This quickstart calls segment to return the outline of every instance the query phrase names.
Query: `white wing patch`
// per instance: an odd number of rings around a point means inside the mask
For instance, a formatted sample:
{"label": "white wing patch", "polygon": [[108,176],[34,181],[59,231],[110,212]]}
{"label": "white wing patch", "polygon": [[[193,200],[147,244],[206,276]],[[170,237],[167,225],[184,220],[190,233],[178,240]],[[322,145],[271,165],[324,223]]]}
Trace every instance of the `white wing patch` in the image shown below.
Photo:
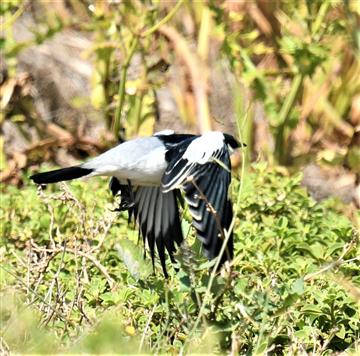
{"label": "white wing patch", "polygon": [[222,148],[224,144],[224,135],[220,132],[209,131],[205,133],[201,136],[190,143],[184,154],[182,158],[188,160],[189,164],[194,163],[203,164],[207,163],[214,154],[214,153]]}
{"label": "white wing patch", "polygon": [[181,188],[189,177],[194,178],[204,174],[208,164],[215,161],[220,157],[227,148],[224,142],[224,135],[220,132],[208,132],[193,140],[184,150],[179,149],[179,153],[169,164],[162,178],[162,184],[163,192],[169,191],[175,188]]}

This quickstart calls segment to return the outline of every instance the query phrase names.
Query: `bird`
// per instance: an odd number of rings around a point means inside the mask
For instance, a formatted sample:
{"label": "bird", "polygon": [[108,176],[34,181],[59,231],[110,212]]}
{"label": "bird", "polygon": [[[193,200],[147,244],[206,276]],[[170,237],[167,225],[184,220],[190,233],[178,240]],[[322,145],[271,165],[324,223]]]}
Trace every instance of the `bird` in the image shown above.
{"label": "bird", "polygon": [[[171,130],[164,130],[147,137],[141,137],[126,141],[79,165],[35,174],[29,178],[35,183],[41,185],[71,180],[83,177],[104,176],[111,177],[109,186],[112,194],[121,196],[118,211],[129,211],[129,222],[134,217],[144,244],[144,255],[148,245],[154,268],[156,250],[160,261],[164,276],[168,278],[166,266],[166,255],[170,257],[171,262],[175,263],[174,254],[184,240],[181,225],[179,206],[187,203],[197,237],[201,243],[203,254],[210,260],[218,256],[224,240],[224,231],[229,229],[233,216],[232,203],[228,193],[231,177],[231,167],[230,154],[236,149],[245,145],[238,142],[232,135],[216,131],[209,131],[200,135],[177,133]],[[233,234],[230,230],[226,248],[221,260],[221,264],[233,258]]]}

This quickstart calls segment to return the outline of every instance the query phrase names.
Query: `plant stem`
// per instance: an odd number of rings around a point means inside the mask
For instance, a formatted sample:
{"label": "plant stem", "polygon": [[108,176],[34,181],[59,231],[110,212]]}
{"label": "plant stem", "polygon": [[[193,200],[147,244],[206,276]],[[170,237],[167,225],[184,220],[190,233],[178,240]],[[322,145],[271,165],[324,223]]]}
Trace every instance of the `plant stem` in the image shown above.
{"label": "plant stem", "polygon": [[166,16],[153,26],[142,34],[142,37],[145,37],[153,33],[158,30],[161,26],[168,22],[175,14],[180,7],[184,2],[184,0],[179,0],[174,7]]}
{"label": "plant stem", "polygon": [[291,87],[290,91],[283,104],[280,111],[279,116],[280,126],[279,124],[277,135],[276,134],[275,152],[278,163],[283,164],[286,157],[285,152],[286,150],[284,146],[285,137],[285,130],[288,120],[290,114],[293,108],[295,101],[302,86],[304,76],[302,73],[298,73],[294,78]]}
{"label": "plant stem", "polygon": [[142,91],[136,99],[135,116],[135,123],[136,133],[140,132],[139,131],[139,129],[142,123],[141,120],[141,116],[143,100],[143,94]]}
{"label": "plant stem", "polygon": [[105,113],[106,119],[106,125],[107,129],[111,129],[112,119],[111,114],[109,108],[111,101],[111,99],[109,91],[109,86],[110,82],[109,78],[111,59],[111,54],[105,61],[105,71],[103,79],[104,97],[105,97],[106,107]]}
{"label": "plant stem", "polygon": [[324,19],[328,11],[330,5],[330,1],[324,1],[321,5],[316,18],[312,27],[312,36],[317,35],[318,35],[319,30],[321,29],[321,25],[324,23]]}
{"label": "plant stem", "polygon": [[134,38],[132,43],[128,54],[124,63],[122,67],[121,74],[118,91],[118,103],[116,109],[115,115],[112,126],[112,130],[116,137],[118,136],[120,127],[121,116],[123,108],[125,96],[125,90],[127,75],[127,71],[131,60],[134,54],[137,47],[138,42],[138,38]]}
{"label": "plant stem", "polygon": [[[5,16],[5,21],[3,22],[1,26],[3,30],[6,30],[10,28],[15,22],[23,13],[26,9],[27,5],[27,2],[24,1],[15,12],[16,13],[11,14],[7,19]],[[6,17],[6,14],[5,15]]]}
{"label": "plant stem", "polygon": [[202,61],[206,62],[207,64],[208,59],[210,40],[210,36],[212,28],[211,26],[212,24],[212,14],[210,10],[207,6],[205,6],[202,11],[201,23],[200,26],[198,38],[198,43],[197,50],[198,54]]}

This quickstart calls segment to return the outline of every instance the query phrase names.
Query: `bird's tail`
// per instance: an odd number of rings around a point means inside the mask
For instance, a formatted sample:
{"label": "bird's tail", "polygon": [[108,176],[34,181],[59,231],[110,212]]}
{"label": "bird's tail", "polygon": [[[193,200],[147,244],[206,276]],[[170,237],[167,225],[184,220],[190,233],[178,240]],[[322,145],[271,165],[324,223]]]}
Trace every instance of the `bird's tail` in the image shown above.
{"label": "bird's tail", "polygon": [[86,176],[93,172],[93,169],[89,169],[78,166],[71,166],[73,167],[64,168],[52,171],[35,174],[30,177],[36,184],[44,184],[53,183],[70,180]]}

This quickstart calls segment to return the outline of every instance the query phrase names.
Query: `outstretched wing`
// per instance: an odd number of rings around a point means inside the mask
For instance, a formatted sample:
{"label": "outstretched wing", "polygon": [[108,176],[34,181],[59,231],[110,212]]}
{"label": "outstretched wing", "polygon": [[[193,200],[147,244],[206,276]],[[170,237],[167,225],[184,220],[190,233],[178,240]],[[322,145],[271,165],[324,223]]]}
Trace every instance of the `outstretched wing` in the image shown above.
{"label": "outstretched wing", "polygon": [[[189,206],[190,212],[193,218],[192,224],[197,231],[197,235],[203,246],[205,255],[210,259],[218,256],[225,236],[224,229],[228,231],[232,218],[232,206],[231,202],[228,198],[228,189],[230,182],[230,173],[217,163],[208,163],[203,166],[204,170],[202,174],[194,176],[191,181],[184,184],[185,199]],[[233,253],[233,242],[231,233],[222,261],[232,259]],[[227,160],[225,152],[222,162]]]}
{"label": "outstretched wing", "polygon": [[165,263],[166,257],[165,250],[169,255],[171,260],[174,261],[173,255],[176,250],[176,245],[181,245],[183,238],[177,202],[177,197],[180,193],[177,189],[166,193],[162,192],[160,187],[134,187],[121,185],[116,178],[112,178],[110,187],[114,195],[120,190],[121,202],[119,210],[129,210],[129,218],[133,213],[144,242],[144,246],[148,245],[153,264],[155,257],[155,246],[158,253],[165,277],[168,276]]}
{"label": "outstretched wing", "polygon": [[[205,254],[210,259],[215,257],[219,254],[224,238],[224,229],[228,230],[230,226],[232,218],[232,206],[231,202],[228,198],[228,190],[231,178],[230,170],[231,166],[228,147],[224,142],[223,137],[214,136],[205,140],[204,135],[189,142],[183,142],[177,147],[167,153],[167,157],[169,164],[162,178],[162,183],[163,191],[169,192],[173,189],[177,189],[181,188],[185,194],[185,199],[188,203],[190,212],[193,218],[193,225],[197,231],[197,235],[203,246]],[[232,258],[233,254],[233,241],[232,234],[229,238],[223,260]]]}

